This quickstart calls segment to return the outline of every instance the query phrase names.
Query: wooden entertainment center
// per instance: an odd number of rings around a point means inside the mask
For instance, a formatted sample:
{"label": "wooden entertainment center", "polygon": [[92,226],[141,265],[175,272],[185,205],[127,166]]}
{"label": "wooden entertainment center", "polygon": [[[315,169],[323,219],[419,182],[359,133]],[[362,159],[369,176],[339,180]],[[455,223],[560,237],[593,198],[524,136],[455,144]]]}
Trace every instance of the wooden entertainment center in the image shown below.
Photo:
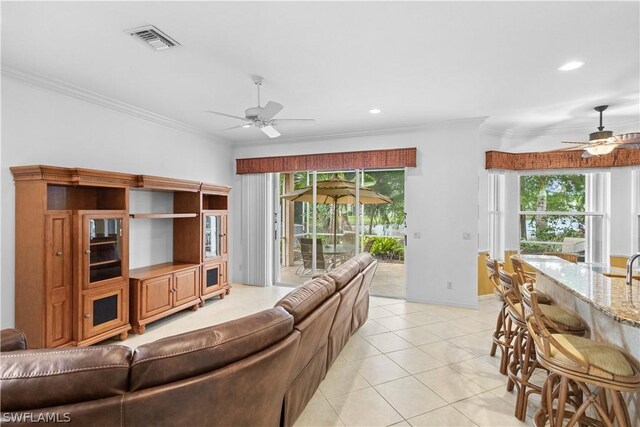
{"label": "wooden entertainment center", "polygon": [[[229,187],[177,179],[94,170],[35,165],[10,168],[15,180],[15,286],[16,328],[25,332],[32,348],[89,345],[117,335],[124,340],[132,326],[135,333],[143,333],[146,324],[186,308],[196,310],[208,298],[218,295],[222,298],[231,291],[227,276],[227,227]],[[129,221],[143,221],[171,220],[173,231],[173,261],[129,270]],[[173,198],[173,212],[129,212],[131,190],[170,192]]]}

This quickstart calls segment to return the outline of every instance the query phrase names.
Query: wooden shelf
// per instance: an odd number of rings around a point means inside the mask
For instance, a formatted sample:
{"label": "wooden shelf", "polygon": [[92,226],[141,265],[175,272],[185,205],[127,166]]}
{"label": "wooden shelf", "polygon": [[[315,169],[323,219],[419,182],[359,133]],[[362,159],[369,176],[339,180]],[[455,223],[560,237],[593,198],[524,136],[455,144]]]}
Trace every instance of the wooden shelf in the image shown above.
{"label": "wooden shelf", "polygon": [[117,240],[113,239],[115,240],[104,241],[98,242],[94,242],[90,243],[90,246],[105,245],[109,245],[116,244],[117,242]]}
{"label": "wooden shelf", "polygon": [[135,219],[161,219],[182,218],[194,218],[199,215],[196,213],[137,213],[135,214],[130,214],[130,218]]}
{"label": "wooden shelf", "polygon": [[120,259],[115,259],[117,260],[111,260],[98,262],[92,263],[89,264],[90,267],[104,265],[109,264],[113,264],[117,263],[121,261]]}
{"label": "wooden shelf", "polygon": [[161,276],[159,275],[169,274],[196,267],[199,267],[200,263],[169,262],[165,263],[132,269],[130,271],[129,275],[130,279],[134,279],[143,280],[150,277]]}

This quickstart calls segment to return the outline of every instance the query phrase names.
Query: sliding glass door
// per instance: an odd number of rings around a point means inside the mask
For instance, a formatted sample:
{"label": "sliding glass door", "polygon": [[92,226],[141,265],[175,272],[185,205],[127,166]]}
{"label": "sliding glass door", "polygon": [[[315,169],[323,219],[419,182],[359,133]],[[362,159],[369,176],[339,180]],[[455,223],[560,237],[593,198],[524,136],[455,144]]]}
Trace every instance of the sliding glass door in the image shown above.
{"label": "sliding glass door", "polygon": [[275,283],[287,286],[299,286],[316,275],[325,273],[339,266],[350,258],[366,250],[380,260],[377,277],[372,290],[386,296],[404,297],[404,170],[383,170],[375,171],[349,170],[345,171],[304,171],[280,174],[277,195],[279,208],[276,214],[277,226]]}

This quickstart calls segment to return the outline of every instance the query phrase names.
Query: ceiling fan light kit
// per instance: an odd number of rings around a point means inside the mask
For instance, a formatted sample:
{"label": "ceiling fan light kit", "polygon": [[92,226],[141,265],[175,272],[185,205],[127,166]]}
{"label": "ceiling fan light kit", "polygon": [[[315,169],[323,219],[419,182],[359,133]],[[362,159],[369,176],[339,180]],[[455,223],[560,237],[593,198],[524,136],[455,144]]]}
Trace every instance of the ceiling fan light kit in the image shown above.
{"label": "ceiling fan light kit", "polygon": [[599,122],[598,131],[590,133],[588,142],[581,142],[561,141],[564,143],[574,144],[578,145],[577,149],[584,149],[582,157],[587,158],[594,156],[599,156],[608,154],[617,148],[640,148],[640,133],[627,133],[614,136],[612,131],[604,131],[603,120],[603,113],[608,107],[608,105],[602,105],[593,108],[599,113]]}
{"label": "ceiling fan light kit", "polygon": [[265,80],[262,76],[252,75],[251,78],[257,88],[257,97],[258,105],[255,107],[251,107],[245,110],[245,117],[242,117],[214,111],[205,111],[209,113],[241,120],[247,123],[224,129],[222,130],[230,130],[240,128],[254,127],[259,129],[270,138],[275,138],[281,136],[281,133],[277,131],[274,127],[283,124],[298,123],[302,124],[315,122],[315,119],[273,119],[284,107],[284,106],[276,102],[270,101],[263,107],[261,106],[260,93],[260,88]]}

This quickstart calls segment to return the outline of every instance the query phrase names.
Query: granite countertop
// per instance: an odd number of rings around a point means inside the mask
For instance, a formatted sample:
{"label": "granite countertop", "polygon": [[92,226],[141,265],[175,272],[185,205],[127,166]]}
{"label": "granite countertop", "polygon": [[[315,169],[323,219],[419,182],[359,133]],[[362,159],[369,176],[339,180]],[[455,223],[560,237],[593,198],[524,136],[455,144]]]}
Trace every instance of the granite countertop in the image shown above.
{"label": "granite countertop", "polygon": [[[534,255],[520,255],[521,260],[536,271],[588,303],[597,309],[621,323],[640,328],[640,281],[634,279],[631,287],[627,285],[624,277],[606,277],[603,272],[617,273],[624,274],[624,270],[597,265],[583,264],[574,264],[554,256]],[[634,270],[634,276],[638,274]]]}

